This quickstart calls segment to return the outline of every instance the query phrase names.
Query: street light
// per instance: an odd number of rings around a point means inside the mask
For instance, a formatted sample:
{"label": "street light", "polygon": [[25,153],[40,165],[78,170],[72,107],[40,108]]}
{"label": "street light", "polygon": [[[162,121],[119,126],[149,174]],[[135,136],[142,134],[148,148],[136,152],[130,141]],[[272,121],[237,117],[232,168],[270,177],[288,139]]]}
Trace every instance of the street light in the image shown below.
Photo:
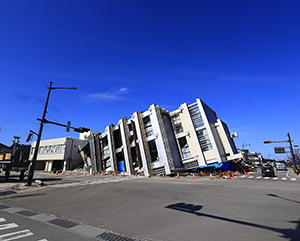
{"label": "street light", "polygon": [[29,169],[28,177],[27,182],[27,186],[31,186],[32,184],[32,183],[34,172],[39,147],[42,133],[44,122],[45,124],[45,116],[47,112],[47,108],[51,90],[56,89],[78,89],[75,87],[52,87],[52,81],[50,81],[50,84],[48,88],[47,86],[48,92],[47,97],[40,125],[39,133],[37,135],[37,139],[35,148],[33,156]]}
{"label": "street light", "polygon": [[251,146],[251,144],[246,144],[242,143],[243,149],[244,151],[244,147],[247,146]]}

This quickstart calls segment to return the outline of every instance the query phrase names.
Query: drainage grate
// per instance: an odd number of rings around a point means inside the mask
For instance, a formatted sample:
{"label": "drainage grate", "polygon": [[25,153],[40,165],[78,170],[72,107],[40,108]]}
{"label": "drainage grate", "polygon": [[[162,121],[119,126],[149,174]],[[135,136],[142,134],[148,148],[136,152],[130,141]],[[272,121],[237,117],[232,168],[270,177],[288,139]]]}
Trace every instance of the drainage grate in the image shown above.
{"label": "drainage grate", "polygon": [[18,214],[29,217],[39,214],[38,212],[29,211],[27,210],[23,210],[25,211],[20,211],[15,213]]}
{"label": "drainage grate", "polygon": [[1,203],[0,208],[0,210],[10,208],[12,207],[7,205],[2,205]]}
{"label": "drainage grate", "polygon": [[2,191],[4,192],[0,192],[1,197],[3,195],[7,195],[17,193],[14,191]]}
{"label": "drainage grate", "polygon": [[58,218],[53,220],[51,220],[47,222],[64,228],[71,228],[78,225],[79,224],[68,220]]}
{"label": "drainage grate", "polygon": [[105,233],[101,233],[103,234],[97,236],[98,239],[101,239],[107,241],[136,241],[136,240],[131,238],[115,234],[106,232]]}

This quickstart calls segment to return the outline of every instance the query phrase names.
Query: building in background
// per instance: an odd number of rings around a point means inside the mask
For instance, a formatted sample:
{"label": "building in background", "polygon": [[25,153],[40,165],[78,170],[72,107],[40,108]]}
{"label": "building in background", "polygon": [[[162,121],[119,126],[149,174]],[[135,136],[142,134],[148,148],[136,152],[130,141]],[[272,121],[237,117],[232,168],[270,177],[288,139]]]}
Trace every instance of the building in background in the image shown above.
{"label": "building in background", "polygon": [[[84,142],[81,140],[68,137],[61,138],[46,140],[41,140],[40,144],[35,168],[38,170],[52,171],[57,170],[71,170],[77,168],[78,166],[82,166],[82,159],[79,151],[78,150],[78,146]],[[30,153],[30,160],[32,159],[36,143],[37,142],[32,142]]]}

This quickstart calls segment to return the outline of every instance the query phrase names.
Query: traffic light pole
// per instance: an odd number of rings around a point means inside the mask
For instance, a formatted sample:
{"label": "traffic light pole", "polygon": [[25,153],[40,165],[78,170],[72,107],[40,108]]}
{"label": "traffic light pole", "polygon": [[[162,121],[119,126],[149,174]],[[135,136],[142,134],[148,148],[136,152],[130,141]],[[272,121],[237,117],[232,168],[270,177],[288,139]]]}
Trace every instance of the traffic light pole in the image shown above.
{"label": "traffic light pole", "polygon": [[28,177],[27,182],[27,186],[31,186],[32,184],[33,177],[35,168],[36,161],[37,159],[38,151],[41,139],[43,128],[43,127],[45,123],[50,123],[45,118],[47,112],[47,108],[49,100],[51,90],[54,89],[78,89],[75,87],[52,87],[52,81],[50,81],[50,84],[48,88],[48,92],[44,109],[42,117],[43,118],[38,120],[40,120],[40,127],[39,132],[37,135],[37,139],[35,148],[33,156],[29,169]]}
{"label": "traffic light pole", "polygon": [[288,140],[290,145],[290,149],[293,163],[295,171],[298,170],[297,163],[296,165],[295,157],[293,149],[292,143],[289,132],[287,135],[289,140]]}
{"label": "traffic light pole", "polygon": [[37,139],[35,148],[32,160],[29,168],[29,172],[27,182],[27,186],[31,186],[32,184],[33,177],[35,168],[36,161],[38,153],[38,151],[40,143],[42,133],[43,129],[45,116],[47,111],[47,108],[49,100],[52,84],[54,82],[50,82],[49,88],[45,105],[41,121],[40,126],[39,132],[37,136]]}

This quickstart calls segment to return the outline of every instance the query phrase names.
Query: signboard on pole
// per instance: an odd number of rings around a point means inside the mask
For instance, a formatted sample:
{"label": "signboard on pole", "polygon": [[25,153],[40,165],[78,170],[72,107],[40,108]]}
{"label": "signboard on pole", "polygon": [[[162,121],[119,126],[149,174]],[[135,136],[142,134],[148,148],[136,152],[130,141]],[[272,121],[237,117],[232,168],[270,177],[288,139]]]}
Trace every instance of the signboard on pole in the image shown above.
{"label": "signboard on pole", "polygon": [[275,153],[282,154],[282,153],[286,153],[285,150],[285,148],[283,147],[275,147],[274,149]]}

